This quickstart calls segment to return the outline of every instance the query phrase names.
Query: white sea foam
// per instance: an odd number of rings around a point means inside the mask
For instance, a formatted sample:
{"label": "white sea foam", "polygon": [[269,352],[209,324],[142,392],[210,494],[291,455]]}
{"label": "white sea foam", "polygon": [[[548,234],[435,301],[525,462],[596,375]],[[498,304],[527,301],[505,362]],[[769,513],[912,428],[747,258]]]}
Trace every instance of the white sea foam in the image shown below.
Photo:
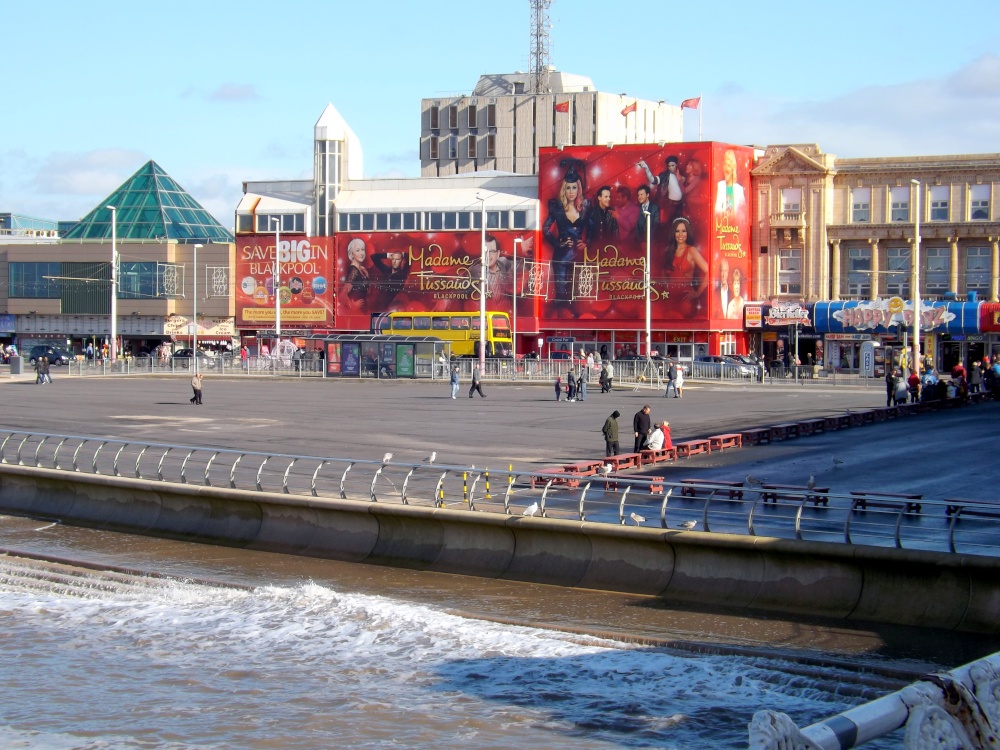
{"label": "white sea foam", "polygon": [[422,605],[376,596],[337,592],[316,584],[243,590],[179,583],[165,586],[67,594],[45,590],[0,590],[0,611],[10,636],[0,641],[0,726],[26,737],[25,748],[63,748],[46,740],[82,732],[101,737],[105,747],[155,747],[255,747],[280,737],[284,748],[322,747],[334,735],[341,747],[420,747],[461,743],[470,749],[521,744],[588,748],[631,746],[703,747],[707,735],[718,748],[745,746],[745,722],[756,708],[771,708],[819,718],[847,707],[811,682],[785,688],[780,663],[718,656],[684,656],[553,631],[464,618]]}

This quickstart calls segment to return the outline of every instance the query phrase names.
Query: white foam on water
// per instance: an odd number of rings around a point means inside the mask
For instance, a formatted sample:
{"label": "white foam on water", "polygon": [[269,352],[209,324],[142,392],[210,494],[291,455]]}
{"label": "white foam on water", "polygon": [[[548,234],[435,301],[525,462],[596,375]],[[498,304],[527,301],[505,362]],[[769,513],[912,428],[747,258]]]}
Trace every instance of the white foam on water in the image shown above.
{"label": "white foam on water", "polygon": [[339,592],[314,584],[247,591],[184,583],[115,592],[94,590],[69,594],[46,590],[9,590],[0,582],[0,614],[8,637],[0,638],[0,731],[23,735],[23,748],[62,750],[61,738],[69,736],[107,743],[71,747],[146,748],[279,747],[395,747],[464,746],[470,750],[529,743],[539,746],[705,748],[746,747],[746,723],[755,710],[767,708],[789,712],[803,725],[850,706],[813,683],[784,678],[779,661],[715,656],[683,656],[584,636],[465,618],[426,606],[384,597]]}

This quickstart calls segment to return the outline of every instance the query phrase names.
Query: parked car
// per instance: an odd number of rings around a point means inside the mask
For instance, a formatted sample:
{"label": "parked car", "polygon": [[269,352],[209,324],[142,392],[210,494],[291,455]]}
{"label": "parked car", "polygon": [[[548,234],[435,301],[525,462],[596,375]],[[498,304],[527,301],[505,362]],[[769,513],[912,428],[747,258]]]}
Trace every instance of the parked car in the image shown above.
{"label": "parked car", "polygon": [[[194,350],[190,348],[176,350],[171,356],[171,360],[175,367],[191,367],[194,356]],[[213,368],[217,365],[215,356],[200,349],[197,354],[199,369],[204,368]]]}
{"label": "parked car", "polygon": [[754,373],[754,368],[729,356],[721,355],[695,357],[693,370],[695,376],[720,377],[752,377]]}
{"label": "parked car", "polygon": [[36,345],[30,350],[28,358],[29,364],[33,366],[40,357],[48,357],[50,365],[67,365],[71,362],[72,357],[61,350],[47,345]]}

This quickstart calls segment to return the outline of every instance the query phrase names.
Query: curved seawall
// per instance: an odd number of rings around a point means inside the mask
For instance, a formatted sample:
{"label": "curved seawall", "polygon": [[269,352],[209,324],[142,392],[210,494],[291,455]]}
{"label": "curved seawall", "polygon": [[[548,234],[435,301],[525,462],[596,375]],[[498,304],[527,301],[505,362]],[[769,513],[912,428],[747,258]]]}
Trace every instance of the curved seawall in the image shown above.
{"label": "curved seawall", "polygon": [[82,474],[0,464],[0,512],[59,520],[68,524],[265,551],[495,578],[650,595],[669,602],[764,610],[994,634],[1000,633],[1000,559],[983,557],[624,526],[337,499],[327,499]]}

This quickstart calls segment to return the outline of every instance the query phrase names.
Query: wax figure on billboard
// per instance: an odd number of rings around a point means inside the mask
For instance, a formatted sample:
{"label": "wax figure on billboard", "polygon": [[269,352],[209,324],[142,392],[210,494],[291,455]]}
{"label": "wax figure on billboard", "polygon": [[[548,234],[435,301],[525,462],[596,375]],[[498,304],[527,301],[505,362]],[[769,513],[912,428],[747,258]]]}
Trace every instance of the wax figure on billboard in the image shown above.
{"label": "wax figure on billboard", "polygon": [[[485,241],[487,262],[486,289],[487,306],[489,310],[501,311],[510,313],[513,296],[513,260],[502,255],[498,240],[493,234],[487,234]],[[482,274],[482,261],[476,260],[471,267],[470,272],[472,279],[481,282]]]}
{"label": "wax figure on billboard", "polygon": [[367,255],[367,248],[365,242],[358,237],[350,241],[347,246],[347,256],[350,262],[340,290],[341,299],[346,300],[347,305],[357,311],[367,309],[370,286],[370,272],[366,265]]}
{"label": "wax figure on billboard", "polygon": [[378,275],[374,284],[375,296],[373,303],[374,309],[385,312],[402,309],[395,303],[397,297],[404,287],[410,272],[409,255],[399,250],[393,250],[388,252],[374,253],[370,256]]}
{"label": "wax figure on billboard", "polygon": [[741,294],[742,278],[742,271],[738,268],[734,268],[732,272],[731,292],[733,296],[726,308],[726,317],[730,319],[735,319],[742,320],[743,312],[745,301]]}
{"label": "wax figure on billboard", "polygon": [[[742,307],[730,303],[748,293],[751,267],[747,195],[751,149],[704,142],[667,145],[570,146],[540,150],[539,185],[542,238],[535,266],[548,268],[552,283],[547,284],[534,307],[541,322],[556,321],[612,320],[632,324],[644,317],[646,291],[644,274],[647,248],[646,216],[649,222],[650,283],[649,294],[653,327],[700,327],[717,324],[730,331],[742,327],[741,317],[727,318]],[[739,268],[740,294],[732,290],[733,271]],[[714,210],[713,185],[719,190],[719,215]]]}
{"label": "wax figure on billboard", "polygon": [[584,162],[578,159],[561,159],[558,165],[564,172],[557,197],[548,199],[548,214],[542,228],[543,239],[552,247],[551,269],[555,287],[555,300],[560,303],[568,303],[573,300],[572,285],[573,262],[586,248],[584,235],[588,222],[589,201],[584,197],[585,183]]}

